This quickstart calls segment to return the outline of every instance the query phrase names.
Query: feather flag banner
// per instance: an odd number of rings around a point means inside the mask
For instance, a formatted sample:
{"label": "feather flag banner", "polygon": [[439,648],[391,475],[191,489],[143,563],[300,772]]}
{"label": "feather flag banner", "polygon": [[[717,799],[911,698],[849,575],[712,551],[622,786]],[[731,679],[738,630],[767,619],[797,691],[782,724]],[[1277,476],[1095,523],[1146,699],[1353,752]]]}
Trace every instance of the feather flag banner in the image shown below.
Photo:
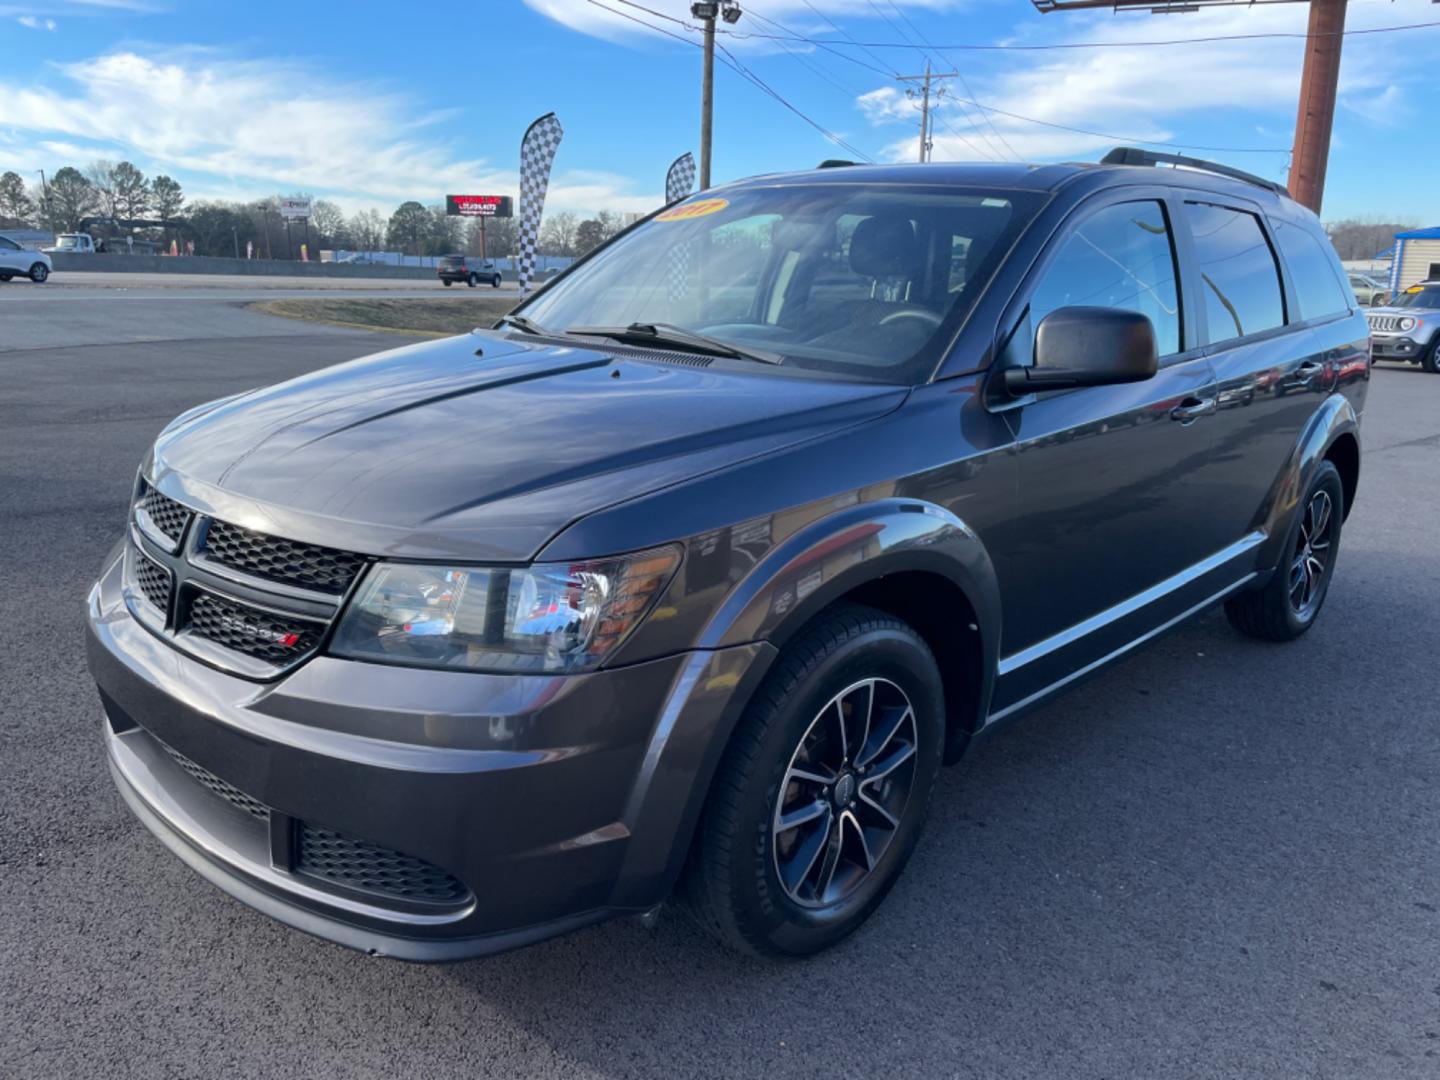
{"label": "feather flag banner", "polygon": [[519,262],[518,272],[520,293],[526,294],[534,266],[540,226],[553,160],[564,133],[556,115],[552,111],[535,120],[526,131],[521,143]]}

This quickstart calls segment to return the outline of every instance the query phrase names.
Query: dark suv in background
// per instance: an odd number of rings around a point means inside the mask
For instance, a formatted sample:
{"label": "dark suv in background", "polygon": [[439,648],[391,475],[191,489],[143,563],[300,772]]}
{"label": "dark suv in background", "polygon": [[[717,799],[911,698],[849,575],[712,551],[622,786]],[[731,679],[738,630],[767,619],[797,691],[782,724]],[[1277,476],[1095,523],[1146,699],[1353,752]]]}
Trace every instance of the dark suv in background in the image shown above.
{"label": "dark suv in background", "polygon": [[89,650],[113,777],[132,810],[178,855],[219,887],[291,925],[360,949],[423,961],[482,955],[678,897],[724,942],[770,955],[806,955],[844,938],[879,905],[915,847],[940,764],[957,761],[972,741],[1190,616],[1220,602],[1240,633],[1277,642],[1304,634],[1322,608],[1359,478],[1361,409],[1370,372],[1366,324],[1318,221],[1269,182],[1192,160],[1120,150],[1098,165],[925,165],[836,167],[738,182],[670,206],[596,251],[490,331],[407,347],[197,407],[167,426],[139,468],[126,530],[88,599]]}
{"label": "dark suv in background", "polygon": [[437,278],[447,287],[456,283],[464,283],[473,288],[483,282],[499,289],[502,281],[501,273],[494,261],[466,255],[455,254],[441,257],[437,265]]}

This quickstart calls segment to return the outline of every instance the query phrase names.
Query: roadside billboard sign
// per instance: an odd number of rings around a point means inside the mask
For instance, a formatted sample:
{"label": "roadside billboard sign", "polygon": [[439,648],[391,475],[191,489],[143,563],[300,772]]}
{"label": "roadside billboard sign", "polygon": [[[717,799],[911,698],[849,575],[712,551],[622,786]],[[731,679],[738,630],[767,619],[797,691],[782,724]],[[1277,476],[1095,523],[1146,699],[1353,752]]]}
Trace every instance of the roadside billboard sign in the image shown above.
{"label": "roadside billboard sign", "polygon": [[310,199],[296,198],[281,198],[278,203],[279,213],[282,219],[288,220],[307,219],[311,218],[312,205]]}
{"label": "roadside billboard sign", "polygon": [[491,217],[508,218],[513,216],[512,197],[501,195],[446,195],[446,212],[448,216]]}

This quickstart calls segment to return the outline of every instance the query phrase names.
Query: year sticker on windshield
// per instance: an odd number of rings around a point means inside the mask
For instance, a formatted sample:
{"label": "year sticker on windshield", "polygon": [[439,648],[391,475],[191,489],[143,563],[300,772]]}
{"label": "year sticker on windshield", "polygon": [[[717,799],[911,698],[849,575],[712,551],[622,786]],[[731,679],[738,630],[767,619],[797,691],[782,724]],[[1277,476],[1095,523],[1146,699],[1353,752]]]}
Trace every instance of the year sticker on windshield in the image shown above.
{"label": "year sticker on windshield", "polygon": [[711,198],[685,203],[663,212],[656,217],[656,221],[682,221],[705,216],[718,212],[728,206],[728,200],[721,198]]}

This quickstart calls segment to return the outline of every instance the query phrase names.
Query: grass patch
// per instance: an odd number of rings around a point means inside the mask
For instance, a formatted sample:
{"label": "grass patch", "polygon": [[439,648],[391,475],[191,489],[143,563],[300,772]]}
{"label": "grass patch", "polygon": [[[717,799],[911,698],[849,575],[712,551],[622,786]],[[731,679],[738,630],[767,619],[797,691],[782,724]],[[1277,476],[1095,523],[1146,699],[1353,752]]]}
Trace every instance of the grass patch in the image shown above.
{"label": "grass patch", "polygon": [[477,327],[487,327],[518,304],[519,296],[510,294],[495,296],[440,298],[365,298],[325,297],[284,299],[259,302],[251,306],[267,314],[346,327],[436,337],[466,333]]}

